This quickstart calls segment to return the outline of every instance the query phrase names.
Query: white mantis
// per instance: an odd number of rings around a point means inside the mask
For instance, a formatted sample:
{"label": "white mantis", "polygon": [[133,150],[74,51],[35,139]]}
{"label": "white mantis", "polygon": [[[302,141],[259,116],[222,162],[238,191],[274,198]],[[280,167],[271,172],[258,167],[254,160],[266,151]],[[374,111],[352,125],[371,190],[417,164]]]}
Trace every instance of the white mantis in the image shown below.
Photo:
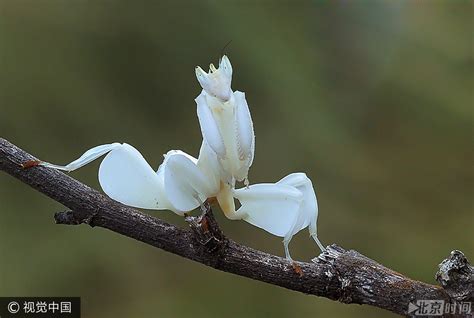
{"label": "white mantis", "polygon": [[[65,171],[73,171],[106,154],[99,167],[99,181],[103,190],[109,197],[126,205],[143,209],[170,210],[180,215],[195,209],[203,204],[207,199],[216,197],[219,204],[226,217],[233,220],[243,220],[283,239],[286,258],[291,260],[288,245],[294,235],[308,226],[311,235],[321,250],[325,250],[317,236],[317,224],[318,208],[316,196],[310,179],[303,173],[293,173],[274,183],[268,183],[249,185],[248,172],[254,158],[255,144],[253,124],[244,93],[231,90],[232,66],[227,56],[223,56],[217,69],[211,63],[209,74],[197,66],[196,75],[203,90],[195,100],[197,105],[197,113],[203,137],[202,145],[197,159],[179,150],[171,150],[164,156],[164,160],[157,171],[153,170],[137,149],[127,144],[115,143],[97,146],[85,152],[81,157],[65,166],[42,162],[38,165]],[[244,188],[235,189],[237,181],[243,181]],[[235,209],[235,198],[241,203],[240,209]]]}

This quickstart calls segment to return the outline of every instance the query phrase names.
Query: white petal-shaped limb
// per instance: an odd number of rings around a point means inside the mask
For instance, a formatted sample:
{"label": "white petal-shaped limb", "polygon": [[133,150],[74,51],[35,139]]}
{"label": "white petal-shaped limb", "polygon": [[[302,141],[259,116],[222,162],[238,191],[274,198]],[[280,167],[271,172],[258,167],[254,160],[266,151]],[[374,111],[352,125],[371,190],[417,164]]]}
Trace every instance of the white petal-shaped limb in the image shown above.
{"label": "white petal-shaped limb", "polygon": [[295,187],[303,193],[303,200],[300,206],[297,219],[290,232],[285,237],[283,241],[287,258],[290,258],[288,246],[293,236],[301,230],[309,226],[309,230],[310,234],[317,244],[321,251],[324,251],[325,249],[317,237],[317,227],[318,207],[317,200],[311,180],[303,173],[293,173],[279,180],[276,184],[283,184]]}
{"label": "white petal-shaped limb", "polygon": [[[218,186],[216,181],[207,177],[197,166],[197,159],[179,150],[169,151],[157,173],[152,169],[138,150],[127,144],[114,143],[95,147],[87,151],[78,159],[65,166],[61,166],[43,162],[39,165],[61,170],[71,171],[79,168],[107,153],[99,168],[99,182],[103,190],[110,198],[129,206],[147,209],[168,209],[180,215],[196,208],[210,196],[215,196],[218,190]],[[208,170],[213,166],[212,161],[205,161],[201,164]]]}
{"label": "white petal-shaped limb", "polygon": [[84,166],[98,158],[114,149],[122,147],[121,143],[113,143],[111,144],[99,145],[88,150],[79,158],[68,164],[63,166],[61,165],[52,164],[47,162],[40,162],[39,165],[46,167],[70,172],[78,169]]}
{"label": "white petal-shaped limb", "polygon": [[200,170],[205,175],[210,188],[211,188],[211,196],[216,196],[220,188],[220,181],[222,172],[222,168],[214,151],[210,147],[204,139],[203,141],[200,150],[199,156],[196,164]]}
{"label": "white petal-shaped limb", "polygon": [[163,178],[164,191],[168,200],[174,208],[173,211],[179,214],[192,210],[200,206],[208,198],[216,195],[217,190],[214,181],[208,178],[205,173],[198,168],[196,159],[181,151],[172,150],[165,155],[165,160],[157,172],[158,176]]}
{"label": "white petal-shaped limb", "polygon": [[206,99],[206,93],[202,92],[195,100],[197,107],[197,113],[202,133],[203,138],[206,142],[211,148],[220,158],[224,158],[226,155],[226,150],[222,135],[219,130],[218,124],[215,119]]}
{"label": "white petal-shaped limb", "polygon": [[244,189],[234,190],[234,197],[240,201],[241,207],[236,211],[237,216],[251,224],[263,229],[271,234],[282,237],[286,236],[291,230],[297,219],[300,205],[304,195],[294,187],[288,185],[272,184],[256,184]]}
{"label": "white petal-shaped limb", "polygon": [[44,162],[39,163],[42,166],[67,171],[72,171],[80,168],[107,153],[99,168],[99,183],[106,194],[113,199],[127,205],[140,208],[151,209],[174,209],[165,197],[163,183],[156,174],[143,157],[135,148],[127,144],[113,143],[95,147],[85,152],[81,157],[66,165],[62,166]]}
{"label": "white petal-shaped limb", "polygon": [[167,199],[164,192],[164,186],[162,181],[157,174],[146,161],[138,150],[128,144],[124,144],[109,153],[102,162],[99,169],[99,182],[103,190],[109,197],[126,205],[146,209],[167,209],[174,210],[174,208]]}
{"label": "white petal-shaped limb", "polygon": [[231,88],[232,74],[232,68],[229,59],[224,55],[220,62],[219,68],[217,70],[212,63],[208,74],[200,66],[196,67],[196,76],[202,88],[210,95],[217,98],[223,102],[228,101],[231,97],[232,92]]}

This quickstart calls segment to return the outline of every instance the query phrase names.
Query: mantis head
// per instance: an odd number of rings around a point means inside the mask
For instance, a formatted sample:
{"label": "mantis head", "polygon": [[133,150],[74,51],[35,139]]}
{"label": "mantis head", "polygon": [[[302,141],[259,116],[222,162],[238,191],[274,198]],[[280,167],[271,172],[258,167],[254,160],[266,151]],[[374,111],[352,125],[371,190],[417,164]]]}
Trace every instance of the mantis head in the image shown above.
{"label": "mantis head", "polygon": [[209,73],[206,73],[201,67],[197,66],[196,69],[196,76],[201,86],[205,92],[211,96],[218,98],[220,101],[224,102],[228,101],[231,97],[232,93],[231,85],[232,77],[232,67],[228,57],[224,55],[220,61],[219,68],[216,69],[214,65],[210,63],[210,68]]}

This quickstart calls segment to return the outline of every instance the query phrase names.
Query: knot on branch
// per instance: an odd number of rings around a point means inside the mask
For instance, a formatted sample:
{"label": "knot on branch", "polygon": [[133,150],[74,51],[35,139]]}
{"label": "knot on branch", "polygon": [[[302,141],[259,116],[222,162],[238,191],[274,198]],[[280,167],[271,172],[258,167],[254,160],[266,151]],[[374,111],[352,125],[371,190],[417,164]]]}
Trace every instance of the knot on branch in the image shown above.
{"label": "knot on branch", "polygon": [[[202,210],[202,214],[198,216],[190,216],[186,215],[184,220],[188,223],[194,234],[195,238],[199,244],[200,247],[204,249],[208,253],[216,254],[218,256],[223,249],[227,244],[227,240],[226,238],[220,229],[217,222],[214,217],[210,204],[206,202],[203,205]],[[219,257],[215,257],[215,262],[218,262]]]}
{"label": "knot on branch", "polygon": [[63,211],[55,213],[54,217],[56,224],[71,225],[87,224],[91,226],[92,227],[94,227],[93,219],[98,213],[99,212],[91,213],[81,213],[77,211],[66,210],[68,211]]}
{"label": "knot on branch", "polygon": [[444,260],[439,265],[439,270],[436,274],[436,279],[446,291],[451,298],[460,301],[470,301],[474,300],[474,268],[462,252],[457,250],[453,250],[448,258]]}
{"label": "knot on branch", "polygon": [[349,252],[336,244],[332,244],[327,247],[325,251],[318,256],[313,259],[312,258],[312,262],[318,264],[326,264],[330,265],[324,273],[330,281],[336,280],[339,287],[335,295],[335,299],[341,302],[345,303],[349,303],[353,302],[352,294],[353,294],[352,288],[351,275],[346,275],[345,271],[340,271],[336,263],[340,257]]}
{"label": "knot on branch", "polygon": [[326,263],[333,264],[336,259],[346,252],[343,248],[335,244],[331,244],[331,245],[327,247],[325,251],[320,254],[316,257],[312,259],[312,262],[317,263]]}

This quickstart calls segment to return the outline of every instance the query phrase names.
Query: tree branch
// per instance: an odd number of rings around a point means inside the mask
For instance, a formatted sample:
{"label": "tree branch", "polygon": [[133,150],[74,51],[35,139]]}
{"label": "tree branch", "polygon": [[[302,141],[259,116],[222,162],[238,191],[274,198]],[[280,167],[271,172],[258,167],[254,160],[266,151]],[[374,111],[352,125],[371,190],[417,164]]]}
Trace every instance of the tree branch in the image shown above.
{"label": "tree branch", "polygon": [[191,229],[180,228],[121,204],[59,171],[42,167],[23,168],[22,164],[28,161],[37,159],[0,137],[0,169],[68,207],[69,211],[56,213],[55,218],[57,224],[75,225],[84,223],[94,227],[102,227],[153,246],[223,271],[250,278],[304,293],[324,297],[346,303],[367,304],[403,315],[408,315],[409,303],[425,299],[435,299],[447,302],[460,301],[473,301],[473,290],[474,270],[462,253],[454,250],[450,257],[441,264],[437,277],[443,287],[428,284],[413,280],[385,267],[353,250],[347,251],[336,245],[332,245],[311,263],[301,262],[293,263],[283,258],[265,253],[239,244],[224,236],[220,230],[210,210],[197,217],[185,217]]}

